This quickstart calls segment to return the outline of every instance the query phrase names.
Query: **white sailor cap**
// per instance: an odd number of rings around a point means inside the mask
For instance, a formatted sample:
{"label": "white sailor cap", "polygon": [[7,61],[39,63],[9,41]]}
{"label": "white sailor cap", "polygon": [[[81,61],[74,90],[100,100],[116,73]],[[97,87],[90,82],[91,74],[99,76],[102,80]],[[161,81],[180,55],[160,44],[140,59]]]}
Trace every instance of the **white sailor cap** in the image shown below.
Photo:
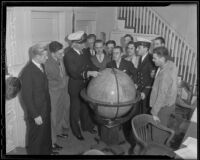
{"label": "white sailor cap", "polygon": [[137,37],[136,40],[135,44],[136,46],[141,45],[145,46],[150,47],[150,46],[152,42],[152,41],[149,40],[145,38],[141,37]]}
{"label": "white sailor cap", "polygon": [[84,43],[86,41],[87,35],[84,31],[79,31],[69,34],[68,39],[69,40],[73,42],[82,43]]}

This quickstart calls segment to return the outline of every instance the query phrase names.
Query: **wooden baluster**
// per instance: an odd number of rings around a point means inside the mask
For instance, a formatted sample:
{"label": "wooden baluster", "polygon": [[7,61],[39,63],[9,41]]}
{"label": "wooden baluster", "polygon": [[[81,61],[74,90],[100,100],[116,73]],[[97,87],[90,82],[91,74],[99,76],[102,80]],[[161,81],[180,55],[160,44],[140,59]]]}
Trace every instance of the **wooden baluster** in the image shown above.
{"label": "wooden baluster", "polygon": [[138,7],[138,33],[141,33],[140,29],[141,23],[141,14],[140,10],[141,12],[141,7]]}
{"label": "wooden baluster", "polygon": [[178,53],[177,57],[178,55],[178,65],[177,63],[178,67],[178,71],[179,75],[181,75],[182,76],[180,71],[181,67],[180,65],[182,60],[181,51],[182,53],[183,44],[183,40],[182,42],[180,38],[179,37],[180,44]]}
{"label": "wooden baluster", "polygon": [[187,82],[190,83],[190,76],[191,72],[192,58],[192,54],[191,49],[189,49],[188,58],[188,69]]}
{"label": "wooden baluster", "polygon": [[195,64],[195,77],[194,78],[195,80],[193,84],[194,84],[193,93],[194,94],[198,93],[197,92],[197,66]]}
{"label": "wooden baluster", "polygon": [[133,28],[133,7],[130,7],[130,27]]}
{"label": "wooden baluster", "polygon": [[142,27],[143,25],[142,29],[142,33],[145,34],[145,20],[146,14],[145,7],[143,7],[143,18]]}
{"label": "wooden baluster", "polygon": [[193,71],[194,63],[194,59],[195,57],[194,52],[191,52],[191,62],[190,71],[190,75],[189,80],[191,86],[192,84],[192,79]]}
{"label": "wooden baluster", "polygon": [[137,7],[136,14],[136,33],[139,33],[139,7]]}
{"label": "wooden baluster", "polygon": [[174,33],[175,41],[174,50],[173,51],[174,61],[177,67],[178,67],[177,64],[177,54],[179,42],[178,43],[178,38]]}
{"label": "wooden baluster", "polygon": [[142,33],[142,29],[143,17],[143,7],[140,7],[140,28],[139,26],[140,30],[139,32]]}
{"label": "wooden baluster", "polygon": [[177,37],[178,44],[176,49],[177,49],[175,53],[176,55],[176,64],[179,69],[178,62],[178,58],[179,54],[178,54],[180,47],[181,44],[180,43],[178,36]]}
{"label": "wooden baluster", "polygon": [[145,16],[146,14],[145,21],[145,34],[149,33],[148,32],[148,18],[149,20],[148,8],[146,6],[145,11]]}
{"label": "wooden baluster", "polygon": [[186,63],[187,59],[186,58],[187,50],[187,46],[186,43],[184,48],[183,49],[182,56],[183,60],[182,58],[182,64],[181,73],[183,77],[183,80],[186,81],[184,78],[184,74],[186,71],[186,66],[184,64]]}
{"label": "wooden baluster", "polygon": [[180,63],[181,69],[180,67],[180,72],[182,76],[182,78],[184,81],[183,77],[184,79],[183,74],[183,72],[185,67],[184,66],[185,57],[186,51],[186,44],[182,41],[184,45],[180,54],[180,56],[179,56],[181,60]]}
{"label": "wooden baluster", "polygon": [[174,52],[175,40],[175,36],[172,30],[172,34],[170,35],[172,35],[171,44],[171,57],[174,57]]}
{"label": "wooden baluster", "polygon": [[[195,75],[195,71],[197,67],[196,65],[197,63],[197,54],[193,52],[193,56],[194,56],[192,64],[192,68],[191,77],[192,75],[191,80],[191,85],[196,85],[194,84],[195,82],[195,77],[196,79]],[[194,87],[193,90],[194,92]]]}
{"label": "wooden baluster", "polygon": [[158,24],[159,20],[158,22],[158,17],[156,17],[156,23],[155,32],[153,33],[158,34],[159,32]]}
{"label": "wooden baluster", "polygon": [[162,28],[161,35],[164,39],[165,38],[165,34],[164,36],[165,32],[165,27],[163,21],[162,23]]}
{"label": "wooden baluster", "polygon": [[130,28],[130,7],[127,7],[127,28]]}
{"label": "wooden baluster", "polygon": [[169,37],[168,42],[169,40],[168,44],[168,48],[170,56],[171,56],[172,52],[171,54],[171,50],[172,38],[172,33],[170,28],[169,30]]}
{"label": "wooden baluster", "polygon": [[149,24],[149,32],[147,33],[151,34],[152,24],[152,13],[149,9],[149,17],[150,15]]}
{"label": "wooden baluster", "polygon": [[153,15],[152,20],[152,34],[156,33],[155,32],[155,21],[156,23],[155,18],[155,14],[153,12],[152,17]]}
{"label": "wooden baluster", "polygon": [[138,26],[137,28],[138,21],[137,16],[138,18],[138,12],[137,14],[138,10],[137,12],[138,8],[139,7],[135,7],[135,26],[136,30],[135,28],[135,33],[138,33]]}
{"label": "wooden baluster", "polygon": [[133,27],[135,28],[134,31],[136,34],[136,21],[135,23],[136,17],[136,7],[133,7]]}
{"label": "wooden baluster", "polygon": [[184,77],[184,79],[187,83],[187,77],[185,77],[189,74],[188,69],[189,67],[188,66],[189,58],[188,60],[189,54],[189,48],[187,44],[187,48],[186,52],[184,65],[185,67],[183,75]]}
{"label": "wooden baluster", "polygon": [[160,19],[159,21],[159,34],[161,37],[162,33],[162,23]]}
{"label": "wooden baluster", "polygon": [[166,32],[165,38],[166,36],[165,40],[166,44],[165,44],[168,49],[168,42],[169,34],[169,30],[167,26],[165,26],[165,34]]}

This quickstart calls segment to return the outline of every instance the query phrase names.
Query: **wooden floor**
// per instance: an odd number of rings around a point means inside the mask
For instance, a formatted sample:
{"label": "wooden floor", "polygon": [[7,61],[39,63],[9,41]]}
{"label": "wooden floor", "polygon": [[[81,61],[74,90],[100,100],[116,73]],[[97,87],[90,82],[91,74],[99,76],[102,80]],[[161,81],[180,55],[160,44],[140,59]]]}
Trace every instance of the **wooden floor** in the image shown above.
{"label": "wooden floor", "polygon": [[[98,138],[98,134],[94,135],[87,132],[84,132],[83,135],[85,139],[84,141],[80,141],[75,138],[71,132],[70,130],[68,139],[59,139],[58,142],[59,145],[63,146],[63,149],[58,153],[61,155],[79,155],[91,149],[91,147],[97,144],[97,141],[94,139]],[[171,144],[171,148],[175,149],[179,148],[180,145],[187,129],[189,124],[189,121],[185,119],[181,118],[184,112],[180,112],[176,117],[171,117],[170,122],[171,127],[169,128],[173,128],[175,131],[175,135],[173,139]],[[26,149],[21,147],[17,147],[16,149],[8,153],[10,155],[26,155]],[[127,141],[123,144],[119,146],[126,152],[123,154],[128,155],[128,151],[130,147],[130,145]],[[110,152],[105,152],[105,154],[110,155],[114,154]]]}

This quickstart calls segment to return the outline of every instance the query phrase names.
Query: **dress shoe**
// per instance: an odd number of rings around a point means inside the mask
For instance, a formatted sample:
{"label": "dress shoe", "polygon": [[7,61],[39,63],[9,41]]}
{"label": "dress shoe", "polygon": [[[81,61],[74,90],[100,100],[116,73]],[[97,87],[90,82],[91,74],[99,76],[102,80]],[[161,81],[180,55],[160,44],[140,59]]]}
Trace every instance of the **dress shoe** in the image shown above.
{"label": "dress shoe", "polygon": [[64,147],[58,145],[58,144],[55,143],[52,145],[52,149],[55,150],[60,150]]}
{"label": "dress shoe", "polygon": [[68,134],[59,134],[61,135],[57,135],[57,137],[62,138],[68,138]]}
{"label": "dress shoe", "polygon": [[90,134],[96,134],[97,132],[94,128],[88,132],[92,133]]}
{"label": "dress shoe", "polygon": [[50,155],[59,155],[59,152],[52,151]]}
{"label": "dress shoe", "polygon": [[84,137],[81,135],[75,137],[78,137],[76,138],[82,141],[84,140]]}

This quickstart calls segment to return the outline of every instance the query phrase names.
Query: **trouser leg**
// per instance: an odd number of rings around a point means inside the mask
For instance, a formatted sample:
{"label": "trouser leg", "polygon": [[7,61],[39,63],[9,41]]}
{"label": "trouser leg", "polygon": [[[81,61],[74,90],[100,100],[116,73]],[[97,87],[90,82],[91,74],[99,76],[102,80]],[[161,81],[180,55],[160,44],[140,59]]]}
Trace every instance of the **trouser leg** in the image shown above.
{"label": "trouser leg", "polygon": [[80,117],[81,123],[81,127],[83,131],[91,131],[94,127],[95,126],[92,118],[93,115],[90,115],[93,113],[89,107],[87,103],[82,100],[81,101],[81,112]]}
{"label": "trouser leg", "polygon": [[81,132],[79,124],[80,118],[80,100],[78,96],[79,95],[70,95],[70,104],[71,102],[70,109],[70,123],[72,131],[72,133],[76,136],[82,135],[81,134]]}

